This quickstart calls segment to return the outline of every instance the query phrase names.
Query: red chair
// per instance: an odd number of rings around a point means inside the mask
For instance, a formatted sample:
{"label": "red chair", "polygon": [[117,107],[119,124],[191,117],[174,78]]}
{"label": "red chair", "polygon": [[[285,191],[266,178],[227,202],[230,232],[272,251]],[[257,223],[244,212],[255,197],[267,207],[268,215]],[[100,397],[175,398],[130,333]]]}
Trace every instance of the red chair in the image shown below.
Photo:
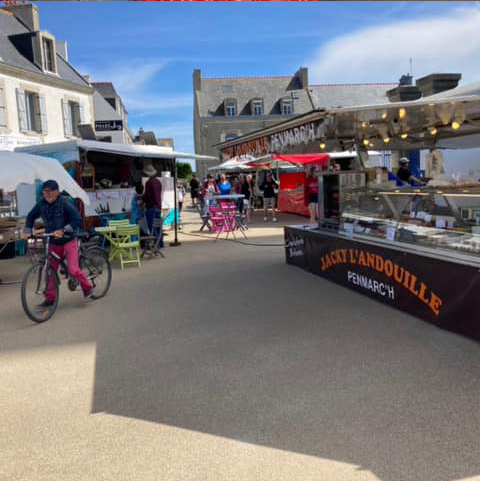
{"label": "red chair", "polygon": [[209,206],[210,218],[212,225],[212,232],[216,232],[217,234],[215,241],[217,241],[219,237],[222,232],[226,232],[227,234],[226,238],[228,238],[230,231],[235,239],[235,221],[236,207],[233,203],[233,207],[226,203],[224,203],[217,206]]}

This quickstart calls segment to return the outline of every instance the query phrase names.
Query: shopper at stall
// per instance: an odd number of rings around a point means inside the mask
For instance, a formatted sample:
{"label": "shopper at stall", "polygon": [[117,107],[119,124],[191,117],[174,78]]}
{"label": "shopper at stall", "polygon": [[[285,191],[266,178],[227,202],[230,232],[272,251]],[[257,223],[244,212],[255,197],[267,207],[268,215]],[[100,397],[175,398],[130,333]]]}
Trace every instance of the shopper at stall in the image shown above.
{"label": "shopper at stall", "polygon": [[245,196],[242,200],[247,216],[247,222],[252,222],[253,206],[254,186],[252,174],[248,174],[245,179],[241,186],[241,192],[239,192]]}
{"label": "shopper at stall", "polygon": [[190,192],[192,203],[192,207],[196,206],[196,201],[199,197],[200,184],[196,176],[196,174],[193,174],[189,184],[190,186]]}
{"label": "shopper at stall", "polygon": [[217,184],[213,178],[212,174],[208,174],[205,182],[203,186],[202,192],[204,203],[204,207],[205,211],[209,211],[208,210],[209,205],[213,204],[214,200],[213,197],[220,192]]}
{"label": "shopper at stall", "polygon": [[317,175],[318,171],[316,166],[311,166],[308,170],[305,180],[304,189],[304,204],[308,207],[310,215],[310,223],[315,223],[318,219],[318,195],[319,191],[318,186],[318,179]]}
{"label": "shopper at stall", "polygon": [[[80,282],[85,298],[91,298],[93,293],[93,286],[79,266],[78,259],[78,246],[75,232],[82,227],[82,220],[78,211],[68,199],[60,195],[59,184],[54,180],[48,180],[43,183],[42,188],[43,199],[36,203],[27,216],[25,228],[22,235],[23,239],[28,239],[32,233],[34,222],[37,218],[41,217],[45,225],[45,232],[54,234],[50,244],[51,251],[62,258],[66,257],[69,274]],[[55,287],[53,277],[50,277],[41,307],[51,306],[55,300]],[[58,270],[59,262],[51,257],[50,263],[54,271]]]}
{"label": "shopper at stall", "polygon": [[408,158],[402,156],[399,160],[400,167],[397,172],[396,176],[405,183],[409,183],[413,185],[425,185],[425,183],[416,177],[412,175],[409,166],[410,162]]}
{"label": "shopper at stall", "polygon": [[183,181],[178,181],[177,184],[177,194],[178,210],[178,214],[181,215],[181,211],[182,211],[185,194],[185,188],[182,182]]}
{"label": "shopper at stall", "polygon": [[144,204],[143,197],[144,189],[143,185],[140,181],[135,187],[135,193],[132,198],[131,204],[131,208],[130,223],[133,224],[138,224],[140,219],[144,216]]}
{"label": "shopper at stall", "polygon": [[154,236],[158,234],[152,231],[154,217],[161,217],[162,195],[162,184],[156,177],[157,171],[151,164],[147,164],[143,171],[149,178],[145,184],[144,202],[146,210],[146,217],[149,230]]}
{"label": "shopper at stall", "polygon": [[231,186],[231,184],[226,177],[224,173],[220,175],[220,180],[218,186],[221,195],[226,195],[230,194]]}
{"label": "shopper at stall", "polygon": [[263,190],[263,197],[264,219],[265,223],[268,219],[268,209],[271,208],[272,212],[272,221],[277,222],[275,207],[275,190],[278,186],[277,182],[274,180],[271,172],[268,172],[266,175],[264,180],[259,187],[262,192]]}

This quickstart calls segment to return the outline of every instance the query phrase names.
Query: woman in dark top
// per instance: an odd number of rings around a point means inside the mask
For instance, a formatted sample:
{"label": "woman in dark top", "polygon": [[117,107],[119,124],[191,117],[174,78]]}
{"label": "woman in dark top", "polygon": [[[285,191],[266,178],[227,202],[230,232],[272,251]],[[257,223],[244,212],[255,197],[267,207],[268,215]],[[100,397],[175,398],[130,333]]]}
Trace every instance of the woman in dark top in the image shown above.
{"label": "woman in dark top", "polygon": [[304,194],[304,203],[308,207],[310,214],[310,223],[315,223],[318,218],[318,183],[317,170],[315,166],[313,166],[308,169],[308,174],[305,179]]}
{"label": "woman in dark top", "polygon": [[252,218],[253,210],[253,203],[254,187],[252,175],[248,174],[245,179],[241,186],[241,192],[244,196],[243,200],[244,208],[246,209],[247,217],[247,222],[251,222]]}

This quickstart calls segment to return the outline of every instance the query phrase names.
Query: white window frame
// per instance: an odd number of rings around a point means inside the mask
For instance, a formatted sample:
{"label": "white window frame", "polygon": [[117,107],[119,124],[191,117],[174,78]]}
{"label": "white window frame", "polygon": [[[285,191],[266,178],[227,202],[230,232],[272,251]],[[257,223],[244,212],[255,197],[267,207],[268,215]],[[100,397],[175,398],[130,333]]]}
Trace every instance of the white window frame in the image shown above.
{"label": "white window frame", "polygon": [[53,40],[44,36],[41,37],[42,43],[42,50],[43,66],[45,71],[53,73],[56,73],[55,52],[55,46]]}
{"label": "white window frame", "polygon": [[0,81],[0,131],[9,129],[8,128],[7,102],[5,89],[5,85],[4,83]]}
{"label": "white window frame", "polygon": [[253,99],[252,102],[252,115],[256,116],[260,116],[263,115],[263,100],[261,99]]}
{"label": "white window frame", "polygon": [[230,117],[235,117],[237,114],[237,106],[235,101],[233,100],[226,100],[225,103],[225,116]]}
{"label": "white window frame", "polygon": [[284,115],[292,115],[293,113],[293,100],[289,99],[282,99],[281,106],[281,114]]}
{"label": "white window frame", "polygon": [[62,107],[62,111],[64,127],[64,133],[66,137],[81,137],[78,129],[78,125],[85,123],[84,118],[84,110],[83,106],[79,100],[70,98],[65,98],[61,100]]}

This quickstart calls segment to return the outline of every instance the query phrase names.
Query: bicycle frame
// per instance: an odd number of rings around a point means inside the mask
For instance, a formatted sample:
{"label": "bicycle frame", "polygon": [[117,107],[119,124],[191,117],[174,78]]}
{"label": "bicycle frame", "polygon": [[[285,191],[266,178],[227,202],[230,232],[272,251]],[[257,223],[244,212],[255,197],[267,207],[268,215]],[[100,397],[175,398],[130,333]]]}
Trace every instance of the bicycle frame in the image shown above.
{"label": "bicycle frame", "polygon": [[[45,260],[44,258],[41,274],[39,277],[37,287],[35,293],[38,294],[43,294],[47,288],[48,280],[47,278],[48,268],[50,265],[50,259],[51,257],[58,261],[63,270],[66,274],[66,277],[68,277],[68,270],[66,265],[63,259],[59,255],[54,252],[50,251],[50,238],[53,237],[53,234],[36,234],[33,236],[44,238],[46,239],[45,248]],[[42,291],[42,286],[45,286],[43,290]]]}

